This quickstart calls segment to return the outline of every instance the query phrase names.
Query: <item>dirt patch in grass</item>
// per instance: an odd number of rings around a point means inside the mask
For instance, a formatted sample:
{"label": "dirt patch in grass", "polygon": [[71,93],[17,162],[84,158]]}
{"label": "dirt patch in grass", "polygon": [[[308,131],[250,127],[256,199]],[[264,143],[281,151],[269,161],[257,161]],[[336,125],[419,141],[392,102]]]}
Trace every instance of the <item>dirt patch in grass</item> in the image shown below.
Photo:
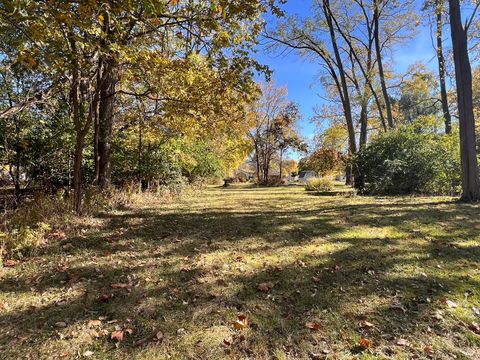
{"label": "dirt patch in grass", "polygon": [[[212,187],[200,195],[169,204],[158,204],[104,214],[96,219],[97,227],[87,227],[81,235],[54,242],[42,254],[0,271],[0,359],[73,359],[82,357],[100,359],[323,359],[379,358],[388,359],[431,358],[438,359],[480,359],[480,334],[474,323],[480,323],[480,214],[478,206],[455,203],[451,198],[368,197],[310,196],[301,187],[255,188],[235,185],[226,188]],[[247,317],[246,324],[236,325],[239,315]]]}

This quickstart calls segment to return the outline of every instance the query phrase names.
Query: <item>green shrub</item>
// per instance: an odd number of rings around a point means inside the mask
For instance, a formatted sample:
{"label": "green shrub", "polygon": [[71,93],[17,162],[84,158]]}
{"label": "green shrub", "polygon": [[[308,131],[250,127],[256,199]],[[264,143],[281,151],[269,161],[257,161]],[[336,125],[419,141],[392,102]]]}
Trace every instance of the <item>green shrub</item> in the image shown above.
{"label": "green shrub", "polygon": [[315,178],[308,181],[305,186],[305,190],[308,191],[316,191],[320,192],[331,191],[334,189],[334,183],[332,179],[330,178],[324,177],[326,178]]}
{"label": "green shrub", "polygon": [[456,131],[449,135],[439,133],[433,129],[422,127],[418,121],[412,124],[403,126],[398,129],[384,133],[372,139],[368,146],[359,152],[353,160],[353,169],[356,176],[363,174],[365,183],[365,192],[372,194],[409,194],[414,193],[438,195],[453,195],[459,192],[461,183],[460,174],[460,165],[458,135]]}

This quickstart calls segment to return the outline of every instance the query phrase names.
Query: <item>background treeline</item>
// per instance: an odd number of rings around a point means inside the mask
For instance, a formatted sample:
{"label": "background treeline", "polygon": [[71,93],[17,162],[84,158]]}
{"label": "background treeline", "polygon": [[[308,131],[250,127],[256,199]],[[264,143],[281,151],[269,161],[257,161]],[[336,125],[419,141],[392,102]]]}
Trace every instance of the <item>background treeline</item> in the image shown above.
{"label": "background treeline", "polygon": [[[321,0],[312,2],[310,15],[303,17],[291,15],[282,20],[278,26],[269,26],[266,36],[270,51],[295,51],[299,56],[319,64],[321,70],[319,77],[329,103],[316,111],[321,130],[308,157],[302,160],[299,168],[315,170],[321,175],[346,169],[347,181],[363,193],[403,193],[462,194],[462,200],[480,200],[480,186],[478,174],[474,113],[479,111],[479,70],[472,72],[470,61],[475,65],[478,60],[478,2],[430,0],[421,3],[410,1],[386,0]],[[430,68],[420,63],[412,64],[406,73],[399,73],[395,68],[397,54],[402,46],[411,44],[418,32],[430,30],[434,54]]]}
{"label": "background treeline", "polygon": [[83,190],[87,185],[106,189],[113,183],[121,185],[134,182],[142,189],[178,189],[186,183],[222,176],[235,168],[251,151],[247,135],[251,118],[245,116],[247,104],[258,96],[258,88],[253,81],[254,73],[267,71],[250,57],[251,49],[263,27],[262,13],[269,11],[280,13],[272,1],[252,0],[237,2],[218,0],[205,1],[187,0],[99,1],[93,0],[71,1],[1,1],[0,3],[0,161],[3,179],[8,178],[15,184],[15,204],[19,205],[27,188],[54,191],[59,188],[73,189],[72,205],[78,213],[81,209]]}

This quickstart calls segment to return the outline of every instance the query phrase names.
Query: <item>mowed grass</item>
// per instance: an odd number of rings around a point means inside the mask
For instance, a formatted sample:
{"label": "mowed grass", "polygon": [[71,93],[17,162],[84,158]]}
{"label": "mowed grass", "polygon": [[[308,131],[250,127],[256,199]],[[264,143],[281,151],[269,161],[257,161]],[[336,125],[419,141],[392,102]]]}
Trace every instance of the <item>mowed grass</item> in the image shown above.
{"label": "mowed grass", "polygon": [[[246,186],[232,186],[228,188],[212,187],[197,195],[167,204],[151,204],[109,213],[87,221],[83,227],[63,240],[51,242],[41,253],[13,267],[0,269],[0,359],[11,359],[205,359],[480,359],[480,336],[470,329],[472,322],[480,322],[480,213],[478,205],[459,204],[450,198],[428,197],[370,197],[314,196],[301,187],[258,188]],[[247,316],[248,326],[237,331],[233,325],[239,315]],[[371,347],[363,351],[358,345],[361,339],[369,339]],[[111,339],[113,331],[123,331],[124,340]],[[318,329],[307,329],[305,322],[319,324]],[[272,289],[259,290],[258,286],[265,283]]]}

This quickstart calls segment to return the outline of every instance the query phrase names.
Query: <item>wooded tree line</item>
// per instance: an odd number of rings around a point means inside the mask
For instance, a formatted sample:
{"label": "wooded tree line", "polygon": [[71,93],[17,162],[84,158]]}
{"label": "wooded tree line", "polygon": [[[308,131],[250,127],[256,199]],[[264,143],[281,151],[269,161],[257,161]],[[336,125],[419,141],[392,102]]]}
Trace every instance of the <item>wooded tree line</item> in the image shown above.
{"label": "wooded tree line", "polygon": [[[72,177],[74,193],[74,208],[79,212],[85,179],[98,187],[107,187],[112,183],[112,171],[121,177],[134,168],[140,182],[150,182],[152,166],[160,166],[157,162],[182,162],[181,170],[191,175],[197,163],[209,153],[221,160],[223,167],[231,167],[246,151],[246,134],[248,127],[245,106],[259,92],[253,80],[254,72],[265,72],[266,68],[252,59],[250,52],[263,25],[262,14],[267,11],[280,13],[273,1],[253,0],[244,1],[154,0],[135,1],[93,0],[71,1],[13,1],[2,1],[0,8],[1,87],[0,116],[3,149],[1,160],[15,180],[17,202],[21,199],[20,176],[26,176],[30,179],[60,181],[65,177]],[[114,160],[127,162],[113,169]]]}
{"label": "wooded tree line", "polygon": [[[419,9],[416,3],[406,0],[314,0],[310,17],[285,16],[273,0],[230,1],[226,0],[119,0],[49,1],[11,0],[0,3],[0,122],[3,172],[8,172],[15,185],[16,203],[21,201],[23,187],[34,185],[44,188],[60,186],[74,187],[74,210],[80,211],[83,190],[87,183],[102,188],[135,180],[142,189],[183,178],[190,180],[229,173],[250,153],[255,158],[259,182],[268,183],[272,158],[279,157],[281,176],[284,153],[289,148],[305,149],[294,127],[299,115],[297,106],[287,100],[285,90],[274,88],[271,83],[259,87],[254,80],[255,73],[269,74],[268,68],[254,60],[252,54],[260,35],[267,40],[267,48],[272,51],[288,48],[319,63],[322,68],[321,81],[331,102],[329,107],[320,109],[318,117],[333,120],[331,139],[322,141],[331,149],[317,154],[347,164],[347,181],[362,191],[365,187],[365,172],[354,161],[376,134],[391,132],[406,124],[418,124],[417,119],[441,114],[445,135],[459,133],[463,200],[479,200],[480,194],[475,133],[473,80],[469,56],[478,39],[477,3],[429,0]],[[420,64],[415,64],[403,75],[393,71],[396,48],[412,39],[424,18],[433,33],[438,71],[434,74]],[[344,129],[347,141],[345,157],[338,140],[339,129]],[[267,11],[281,19],[266,27],[263,16]],[[447,84],[448,76],[455,73],[456,93]],[[444,44],[451,38],[453,57]]]}
{"label": "wooded tree line", "polygon": [[[458,118],[460,137],[462,173],[462,199],[467,201],[479,199],[478,169],[472,99],[472,77],[469,57],[476,39],[470,29],[478,27],[477,10],[480,5],[476,1],[460,3],[454,0],[446,2],[440,0],[426,1],[420,9],[416,2],[391,0],[315,0],[312,4],[312,15],[305,18],[294,16],[287,17],[277,27],[269,27],[266,32],[267,44],[271,51],[284,49],[296,51],[299,55],[316,62],[322,67],[321,80],[332,105],[319,111],[319,117],[339,122],[346,128],[347,149],[347,181],[360,190],[365,189],[365,178],[360,167],[351,167],[357,154],[366,147],[369,140],[375,133],[385,133],[412,122],[419,116],[442,114],[445,134],[452,134],[452,117]],[[393,68],[396,48],[414,38],[419,26],[430,27],[433,36],[437,63],[437,74],[433,74],[420,64],[413,65],[406,75],[396,73]],[[449,72],[456,75],[456,93],[448,92],[447,78]],[[453,57],[445,48],[446,40],[452,43]]]}

